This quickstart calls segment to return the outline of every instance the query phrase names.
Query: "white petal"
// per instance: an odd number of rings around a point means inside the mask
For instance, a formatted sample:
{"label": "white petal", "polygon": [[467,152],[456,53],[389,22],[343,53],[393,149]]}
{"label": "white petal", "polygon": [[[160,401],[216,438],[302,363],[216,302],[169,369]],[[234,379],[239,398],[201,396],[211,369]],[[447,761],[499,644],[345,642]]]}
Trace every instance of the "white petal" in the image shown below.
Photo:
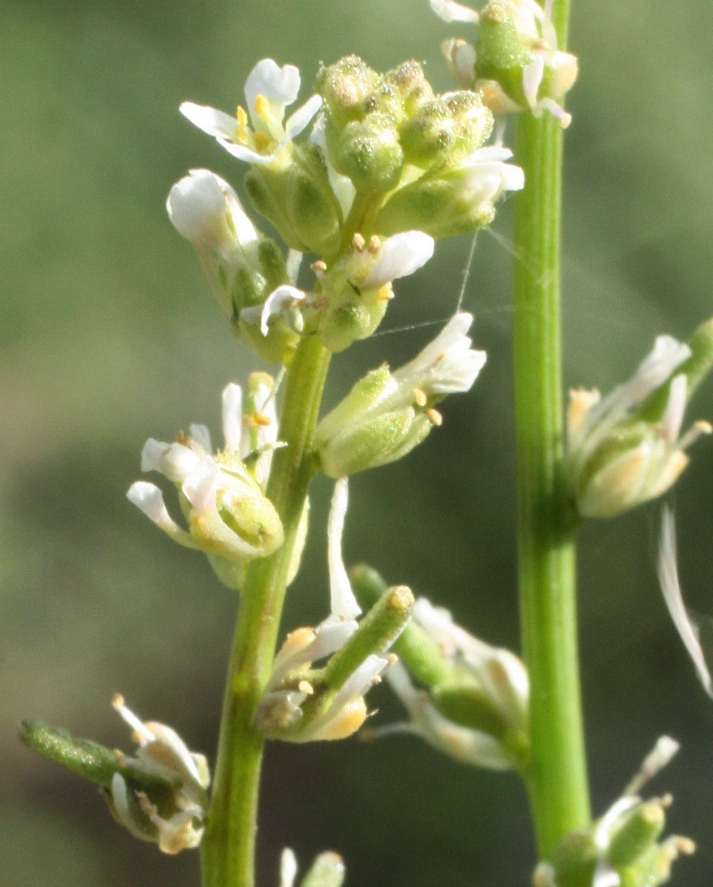
{"label": "white petal", "polygon": [[285,125],[286,137],[288,141],[292,140],[307,127],[312,120],[319,111],[322,105],[322,100],[321,96],[315,94],[309,98],[305,104],[303,105],[289,117]]}
{"label": "white petal", "polygon": [[141,465],[142,471],[158,470],[174,483],[181,483],[185,478],[196,466],[200,457],[188,447],[176,442],[169,444],[149,438],[143,447],[141,457]]}
{"label": "white petal", "polygon": [[442,607],[434,607],[426,597],[418,597],[415,603],[413,611],[413,618],[443,650],[447,656],[453,657],[458,653],[466,655],[471,665],[475,665],[481,660],[492,657],[496,653],[496,649],[475,637],[453,622],[451,614],[448,610]]}
{"label": "white petal", "polygon": [[713,698],[713,687],[709,670],[700,641],[698,626],[685,607],[677,573],[675,523],[673,512],[669,507],[665,506],[662,511],[661,537],[659,545],[658,576],[665,602],[673,621],[694,664],[698,676],[707,694]]}
{"label": "white petal", "polygon": [[685,412],[687,393],[687,378],[685,374],[678,374],[671,382],[668,401],[665,411],[661,419],[661,425],[668,442],[675,443],[678,439]]}
{"label": "white petal", "polygon": [[245,88],[245,94],[249,113],[253,113],[258,95],[263,95],[272,103],[278,104],[283,106],[293,104],[298,95],[301,83],[299,69],[292,65],[286,65],[281,68],[273,59],[267,58],[258,62],[247,77]]}
{"label": "white petal", "polygon": [[274,158],[273,153],[267,155],[261,154],[241,144],[237,144],[224,138],[217,138],[218,143],[232,155],[243,162],[261,164],[269,164]]}
{"label": "white petal", "polygon": [[293,887],[294,882],[298,869],[297,861],[294,853],[290,848],[286,848],[282,851],[280,866],[280,887]]}
{"label": "white petal", "polygon": [[127,493],[127,498],[145,514],[161,529],[177,542],[187,547],[197,548],[190,534],[179,526],[170,516],[164,503],[162,491],[153,484],[141,481],[137,481],[131,486]]}
{"label": "white petal", "polygon": [[139,744],[144,745],[155,740],[156,738],[155,734],[126,706],[123,698],[120,694],[116,694],[112,700],[112,706],[132,729],[138,738],[136,740]]}
{"label": "white petal", "polygon": [[237,119],[217,109],[207,106],[199,105],[192,102],[183,102],[180,106],[179,110],[187,119],[203,131],[214,137],[233,140],[239,124]]}
{"label": "white petal", "polygon": [[149,437],[145,443],[141,453],[141,472],[147,472],[152,470],[161,471],[161,460],[171,446],[172,445]]}
{"label": "white petal", "polygon": [[624,795],[638,795],[642,787],[670,762],[680,749],[680,743],[668,736],[664,735],[659,738],[652,750],[643,761],[639,771],[626,788]]}
{"label": "white petal", "polygon": [[639,797],[631,796],[626,796],[618,799],[607,811],[598,823],[593,836],[594,843],[602,855],[608,852],[612,828],[620,818],[624,814],[636,806],[640,801]]}
{"label": "white petal", "polygon": [[228,184],[208,170],[195,170],[172,186],[166,204],[170,221],[182,236],[191,241],[203,238],[218,224],[225,219],[226,207],[225,189],[232,190]]}
{"label": "white petal", "polygon": [[[290,285],[281,285],[268,296],[262,307],[260,314],[260,329],[263,336],[267,336],[269,329],[269,321],[272,316],[281,314],[285,310],[296,306],[303,303],[306,299],[306,294],[302,291],[295,287]],[[245,308],[241,314],[245,313]]]}
{"label": "white petal", "polygon": [[290,249],[287,256],[286,267],[288,279],[292,285],[296,285],[303,258],[303,253],[297,250]]}
{"label": "white petal", "polygon": [[235,383],[230,383],[224,389],[222,395],[222,415],[224,440],[226,448],[238,453],[240,450],[243,427],[242,391],[241,386]]}
{"label": "white petal", "polygon": [[215,508],[215,502],[219,477],[221,473],[219,468],[212,456],[205,456],[199,461],[194,469],[182,483],[182,491],[193,507],[198,511],[204,511],[210,508]]}
{"label": "white petal", "polygon": [[430,0],[431,9],[443,20],[448,23],[457,22],[464,22],[477,23],[479,19],[477,11],[457,3],[452,0]]}
{"label": "white petal", "polygon": [[340,708],[360,696],[364,696],[373,684],[375,679],[385,671],[389,665],[389,659],[370,653],[366,658],[347,680],[340,690],[335,698],[334,707]]}
{"label": "white petal", "polygon": [[376,262],[362,284],[365,289],[378,288],[391,281],[411,274],[423,266],[432,257],[435,243],[433,238],[423,232],[417,231],[406,231],[392,236],[386,239],[381,246]]}
{"label": "white petal", "polygon": [[524,170],[518,166],[510,164],[503,164],[502,168],[503,176],[503,190],[508,191],[518,191],[523,189],[525,185],[525,179]]}
{"label": "white petal", "polygon": [[656,338],[652,352],[642,361],[628,385],[630,395],[634,404],[643,400],[646,396],[665,382],[677,367],[692,355],[689,346],[668,335],[663,335]]}
{"label": "white petal", "polygon": [[619,874],[607,860],[600,858],[597,863],[592,882],[592,887],[619,887],[621,882]]}
{"label": "white petal", "polygon": [[534,108],[537,100],[537,95],[543,78],[545,63],[545,55],[541,52],[534,52],[531,60],[523,69],[522,78],[523,92],[531,108]]}
{"label": "white petal", "polygon": [[191,423],[189,427],[189,433],[191,438],[207,453],[212,453],[212,442],[209,430],[206,425],[195,423]]}
{"label": "white petal", "polygon": [[348,481],[346,477],[336,481],[328,522],[328,557],[330,585],[331,612],[333,616],[351,619],[360,614],[361,610],[353,593],[343,561],[341,548],[344,525],[348,504]]}

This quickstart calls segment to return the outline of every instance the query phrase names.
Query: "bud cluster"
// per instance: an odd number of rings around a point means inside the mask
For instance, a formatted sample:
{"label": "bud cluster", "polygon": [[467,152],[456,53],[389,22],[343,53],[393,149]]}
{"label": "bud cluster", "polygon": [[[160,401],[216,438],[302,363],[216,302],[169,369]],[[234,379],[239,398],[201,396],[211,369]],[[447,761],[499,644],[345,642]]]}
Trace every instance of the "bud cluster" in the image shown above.
{"label": "bud cluster", "polygon": [[533,876],[534,887],[580,887],[585,884],[594,887],[657,887],[669,880],[672,863],[681,855],[694,853],[695,844],[688,838],[673,835],[659,842],[665,826],[665,811],[672,802],[671,795],[642,801],[638,794],[643,785],[663,768],[678,751],[679,744],[664,735],[643,762],[641,769],[621,796],[598,821],[586,830],[570,833],[557,845],[550,859],[539,864]]}
{"label": "bud cluster", "polygon": [[[177,230],[194,244],[219,306],[231,317],[235,333],[265,360],[289,364],[301,335],[318,334],[325,346],[336,353],[375,332],[393,295],[392,282],[419,269],[433,254],[434,239],[478,230],[493,219],[495,202],[506,192],[523,188],[522,170],[506,162],[512,155],[505,147],[483,146],[492,129],[492,115],[477,93],[465,89],[436,96],[416,61],[380,75],[354,55],[319,70],[316,93],[284,123],[285,107],[296,100],[300,86],[299,72],[290,64],[281,68],[269,58],[257,63],[245,84],[247,111],[239,107],[235,118],[213,108],[186,102],[180,107],[185,116],[249,166],[244,186],[255,209],[273,224],[290,250],[287,261],[278,245],[255,228],[230,185],[207,170],[196,170],[173,187],[168,200],[168,213]],[[297,289],[301,253],[317,253],[312,290]],[[294,139],[314,121],[309,139]]]}
{"label": "bud cluster", "polygon": [[529,109],[536,117],[547,111],[560,120],[562,127],[570,125],[571,117],[562,107],[561,102],[576,80],[578,69],[577,57],[557,49],[557,37],[551,18],[553,0],[545,0],[544,8],[535,0],[490,0],[479,13],[452,0],[430,0],[433,11],[446,22],[464,22],[478,24],[478,39],[474,46],[459,38],[449,38],[440,45],[453,77],[457,82],[478,92],[486,106],[496,115],[515,113]]}

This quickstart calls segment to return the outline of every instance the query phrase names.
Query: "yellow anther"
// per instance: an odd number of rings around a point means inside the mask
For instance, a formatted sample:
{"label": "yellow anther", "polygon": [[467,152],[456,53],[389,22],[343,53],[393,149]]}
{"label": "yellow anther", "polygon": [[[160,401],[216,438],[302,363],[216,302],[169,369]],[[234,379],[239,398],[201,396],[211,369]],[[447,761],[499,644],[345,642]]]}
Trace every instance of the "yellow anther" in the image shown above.
{"label": "yellow anther", "polygon": [[255,112],[267,122],[269,122],[273,115],[272,114],[270,103],[268,99],[262,94],[258,94],[255,100]]}
{"label": "yellow anther", "polygon": [[389,664],[389,665],[393,665],[398,661],[398,657],[397,655],[393,653],[389,653],[386,658]]}
{"label": "yellow anther", "polygon": [[270,425],[272,421],[270,417],[264,414],[257,411],[254,411],[250,417],[252,422],[256,426],[260,426],[265,427]]}
{"label": "yellow anther", "polygon": [[356,252],[362,252],[366,246],[366,242],[363,236],[359,232],[355,232],[352,238],[352,246]]}
{"label": "yellow anther", "polygon": [[416,404],[420,407],[425,407],[427,403],[427,396],[425,392],[421,389],[416,387],[413,390],[414,399]]}
{"label": "yellow anther", "polygon": [[326,272],[327,266],[325,262],[321,260],[317,260],[311,264],[311,270],[316,274],[320,274]]}
{"label": "yellow anther", "polygon": [[394,298],[393,290],[390,283],[381,287],[378,293],[377,297],[377,301],[381,302],[384,301],[388,301]]}
{"label": "yellow anther", "polygon": [[314,688],[310,682],[306,680],[301,680],[298,685],[298,689],[299,691],[308,695],[314,695]]}
{"label": "yellow anther", "polygon": [[441,426],[443,421],[443,417],[435,408],[430,408],[425,411],[425,414],[429,420],[435,426]]}
{"label": "yellow anther", "polygon": [[368,246],[368,251],[373,254],[377,253],[381,248],[382,244],[382,240],[378,235],[374,234],[370,238]]}

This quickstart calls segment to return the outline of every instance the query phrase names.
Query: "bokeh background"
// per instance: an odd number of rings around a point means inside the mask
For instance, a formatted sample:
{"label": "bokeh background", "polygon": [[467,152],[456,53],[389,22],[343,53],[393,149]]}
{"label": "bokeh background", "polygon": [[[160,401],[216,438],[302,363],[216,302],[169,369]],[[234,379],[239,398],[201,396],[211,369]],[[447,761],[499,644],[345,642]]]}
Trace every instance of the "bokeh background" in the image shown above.
{"label": "bokeh background", "polygon": [[[183,98],[233,109],[254,61],[268,55],[300,65],[307,85],[318,63],[355,51],[383,70],[410,56],[423,60],[435,86],[450,88],[436,43],[459,30],[435,19],[424,0],[183,0],[0,0],[0,859],[2,887],[197,886],[197,853],[168,859],[115,826],[93,788],[32,755],[15,738],[19,719],[31,715],[128,749],[127,733],[108,705],[118,690],[142,716],[173,724],[194,748],[212,755],[236,599],[216,581],[202,557],[171,544],[125,498],[146,436],[168,439],[193,420],[219,428],[219,392],[253,365],[215,309],[191,249],[168,224],[163,204],[170,185],[192,167],[209,166],[239,186],[242,167],[177,113]],[[581,58],[581,79],[570,100],[575,120],[567,137],[564,250],[566,382],[608,388],[630,373],[660,331],[683,337],[713,312],[713,153],[713,7],[707,0],[595,2],[574,0],[571,45]],[[451,608],[460,622],[491,642],[517,648],[511,345],[509,210],[504,206],[492,235],[482,234],[463,305],[476,313],[475,340],[489,351],[488,364],[472,394],[447,402],[445,426],[405,461],[354,478],[345,546],[348,561],[364,560]],[[279,851],[289,844],[305,864],[322,848],[338,849],[348,861],[348,887],[506,887],[529,884],[533,849],[524,793],[515,776],[461,768],[410,737],[296,747],[274,744],[268,750],[260,828],[260,885],[276,885]],[[698,840],[700,853],[678,867],[674,883],[709,887],[713,871],[713,705],[700,688],[661,601],[650,561],[655,509],[644,508],[615,521],[585,524],[580,554],[582,663],[594,808],[599,814],[613,801],[657,736],[666,731],[683,742],[683,752],[652,788],[674,792],[671,827]],[[456,306],[468,239],[440,244],[432,265],[400,285],[380,335],[336,359],[327,399],[333,403],[367,367],[412,356],[436,329],[410,326],[447,318]],[[704,440],[677,488],[682,579],[690,605],[713,614],[713,448]],[[329,484],[316,483],[311,539],[285,615],[287,626],[322,619],[328,599],[323,539]],[[713,417],[713,381],[708,381],[691,410],[694,416]],[[402,716],[384,689],[375,699],[381,724]]]}

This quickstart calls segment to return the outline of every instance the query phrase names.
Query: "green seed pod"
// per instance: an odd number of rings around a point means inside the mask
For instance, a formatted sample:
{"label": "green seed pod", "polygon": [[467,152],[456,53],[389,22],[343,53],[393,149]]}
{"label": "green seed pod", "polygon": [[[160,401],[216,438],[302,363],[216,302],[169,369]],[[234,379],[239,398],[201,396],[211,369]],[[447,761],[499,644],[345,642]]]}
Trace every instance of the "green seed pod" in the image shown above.
{"label": "green seed pod", "polygon": [[590,834],[583,832],[572,832],[563,838],[552,853],[551,864],[555,874],[554,883],[559,887],[591,887],[599,856],[597,848]]}
{"label": "green seed pod", "polygon": [[638,805],[624,816],[611,835],[607,857],[616,869],[625,868],[635,864],[655,845],[665,826],[664,804],[661,799],[654,799]]}
{"label": "green seed pod", "polygon": [[308,251],[323,255],[328,255],[336,250],[340,242],[342,217],[341,209],[329,182],[326,164],[322,152],[314,145],[307,143],[295,148],[294,161],[288,172],[286,200],[287,200],[286,212],[297,235]]}

